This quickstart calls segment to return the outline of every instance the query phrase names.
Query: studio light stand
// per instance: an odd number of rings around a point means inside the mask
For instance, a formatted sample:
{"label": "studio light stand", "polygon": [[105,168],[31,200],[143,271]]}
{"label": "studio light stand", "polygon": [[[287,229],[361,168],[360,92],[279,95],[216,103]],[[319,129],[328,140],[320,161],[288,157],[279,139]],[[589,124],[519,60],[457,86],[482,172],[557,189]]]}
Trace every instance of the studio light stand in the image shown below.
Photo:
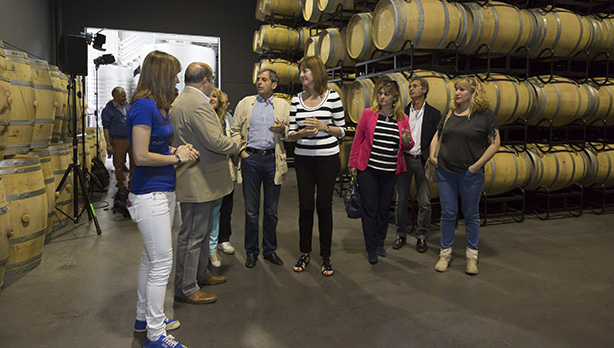
{"label": "studio light stand", "polygon": [[[94,112],[96,125],[96,153],[100,155],[100,150],[99,145],[100,147],[99,134],[99,120],[98,116],[99,104],[99,99],[98,70],[100,65],[104,65],[111,64],[115,62],[115,57],[111,54],[106,54],[94,59],[95,69],[95,92],[96,108]],[[110,139],[104,139],[109,143]]]}
{"label": "studio light stand", "polygon": [[[96,229],[98,235],[101,235],[101,229],[93,207],[84,172],[79,162],[78,151],[79,140],[77,134],[77,120],[76,75],[72,72],[70,78],[72,85],[72,128],[73,138],[72,143],[73,157],[73,161],[66,170],[55,192],[60,192],[70,173],[74,171],[73,180],[73,198],[74,218],[57,207],[56,209],[74,222],[78,223],[83,212],[87,210],[89,221],[94,221]],[[83,194],[84,203],[82,210],[79,212],[79,188]],[[82,128],[85,129],[85,119],[82,113]],[[83,146],[85,149],[85,139],[84,137]],[[85,150],[83,152],[85,155]]]}
{"label": "studio light stand", "polygon": [[[69,98],[72,98],[72,133],[73,137],[72,142],[73,157],[72,162],[68,167],[57,187],[56,192],[60,192],[64,184],[71,172],[73,172],[73,199],[74,217],[56,207],[56,209],[77,224],[85,210],[88,214],[89,221],[94,221],[98,236],[102,234],[101,229],[93,206],[84,171],[79,162],[78,148],[79,142],[77,131],[77,87],[76,76],[87,76],[87,42],[84,37],[71,35],[65,35],[61,37],[60,46],[60,63],[62,70],[70,73]],[[85,108],[82,107],[81,121],[83,132],[85,132]],[[81,191],[84,201],[83,208],[79,212],[79,191]],[[83,133],[83,153],[85,158],[85,133]],[[82,102],[85,98],[82,95]]]}

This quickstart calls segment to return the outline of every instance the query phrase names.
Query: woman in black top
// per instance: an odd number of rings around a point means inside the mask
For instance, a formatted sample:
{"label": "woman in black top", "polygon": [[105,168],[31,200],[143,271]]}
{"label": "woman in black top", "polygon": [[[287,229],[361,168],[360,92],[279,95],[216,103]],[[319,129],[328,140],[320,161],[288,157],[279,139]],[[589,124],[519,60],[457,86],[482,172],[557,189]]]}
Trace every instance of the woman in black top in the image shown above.
{"label": "woman in black top", "polygon": [[475,77],[462,76],[456,81],[453,111],[440,122],[436,135],[431,142],[429,161],[435,166],[441,209],[441,243],[440,258],[435,267],[436,271],[445,272],[450,264],[459,197],[460,195],[465,225],[467,245],[465,273],[472,275],[477,274],[479,230],[479,200],[485,182],[483,166],[498,152],[500,144],[498,127],[494,113],[490,109],[481,82]]}

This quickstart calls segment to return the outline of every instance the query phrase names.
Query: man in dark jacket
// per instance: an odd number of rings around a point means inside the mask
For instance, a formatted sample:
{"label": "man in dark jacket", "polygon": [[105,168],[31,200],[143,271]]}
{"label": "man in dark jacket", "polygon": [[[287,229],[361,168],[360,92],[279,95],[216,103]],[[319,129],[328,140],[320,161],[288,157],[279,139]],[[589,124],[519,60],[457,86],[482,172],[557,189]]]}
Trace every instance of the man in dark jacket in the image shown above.
{"label": "man in dark jacket", "polygon": [[126,128],[126,117],[129,106],[127,102],[127,97],[124,88],[117,86],[112,91],[112,95],[113,99],[108,102],[102,112],[102,121],[105,138],[107,142],[107,152],[113,155],[113,162],[117,183],[117,187],[129,187],[130,182],[126,185],[126,177],[123,169],[126,163],[126,154],[128,154],[130,163],[130,179],[134,170],[134,162]]}
{"label": "man in dark jacket", "polygon": [[425,235],[429,228],[431,217],[431,206],[430,202],[431,194],[430,184],[425,177],[424,166],[429,157],[430,144],[441,118],[440,111],[427,104],[425,100],[429,90],[428,80],[421,78],[415,78],[410,81],[409,91],[412,102],[405,107],[405,112],[409,117],[409,124],[415,144],[412,149],[404,154],[406,163],[407,171],[398,175],[397,186],[396,225],[397,229],[397,237],[393,245],[393,249],[400,249],[406,242],[407,229],[408,201],[412,179],[415,180],[417,194],[416,196],[419,206],[416,235],[417,241],[416,247],[419,252],[423,253],[427,251],[427,245]]}

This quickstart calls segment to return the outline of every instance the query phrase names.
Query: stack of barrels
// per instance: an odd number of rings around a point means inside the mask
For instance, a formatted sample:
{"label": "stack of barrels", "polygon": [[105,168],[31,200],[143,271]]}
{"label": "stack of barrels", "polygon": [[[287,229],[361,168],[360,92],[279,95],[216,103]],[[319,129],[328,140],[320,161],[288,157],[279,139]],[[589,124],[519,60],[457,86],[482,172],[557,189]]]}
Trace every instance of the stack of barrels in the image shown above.
{"label": "stack of barrels", "polygon": [[[583,57],[600,61],[614,54],[614,17],[601,15],[582,15],[557,7],[546,10],[538,8],[520,9],[511,4],[496,1],[478,2],[431,0],[381,0],[370,10],[357,8],[361,2],[347,0],[259,0],[256,9],[256,19],[267,21],[290,17],[300,24],[301,15],[305,23],[295,28],[264,24],[254,35],[254,52],[267,47],[279,49],[284,45],[290,49],[303,49],[303,54],[320,56],[327,67],[353,67],[356,63],[414,47],[416,55],[424,55],[436,50],[453,48],[465,56],[488,53],[493,57],[514,53],[526,54],[531,60],[537,62],[568,57]],[[580,83],[564,76],[535,76],[525,79],[499,73],[480,74],[486,93],[499,125],[511,125],[524,118],[529,126],[565,126],[582,119],[587,125],[599,119],[610,125],[614,124],[614,84],[603,77]],[[582,151],[568,146],[554,146],[547,152],[541,152],[547,145],[529,144],[525,150],[504,145],[485,167],[487,182],[484,189],[487,195],[502,194],[518,188],[534,191],[545,187],[551,190],[560,190],[576,184],[614,186],[612,167],[612,144],[604,147],[586,145]],[[389,77],[399,82],[402,92],[401,101],[408,104],[408,81],[415,77],[425,78],[431,87],[426,101],[445,114],[451,109],[454,92],[454,78],[437,71],[418,69],[411,71],[389,73]],[[348,124],[357,124],[364,108],[371,106],[374,90],[374,79],[367,76],[340,85],[329,83],[329,88],[337,90],[342,97]],[[331,13],[342,20],[331,24]],[[294,80],[295,76],[290,73],[287,80]],[[351,144],[341,147],[349,150]],[[274,69],[279,66],[269,63]]]}
{"label": "stack of barrels", "polygon": [[[72,145],[67,143],[72,115],[72,101],[68,98],[69,78],[45,60],[33,58],[24,52],[7,49],[0,40],[0,283],[2,285],[5,273],[14,274],[32,269],[41,263],[44,242],[49,240],[51,233],[66,224],[67,217],[55,213],[56,207],[69,214],[72,212],[72,173],[58,191],[58,185],[72,161]],[[82,92],[77,102],[77,115],[82,115]],[[81,162],[86,168],[92,157]]]}

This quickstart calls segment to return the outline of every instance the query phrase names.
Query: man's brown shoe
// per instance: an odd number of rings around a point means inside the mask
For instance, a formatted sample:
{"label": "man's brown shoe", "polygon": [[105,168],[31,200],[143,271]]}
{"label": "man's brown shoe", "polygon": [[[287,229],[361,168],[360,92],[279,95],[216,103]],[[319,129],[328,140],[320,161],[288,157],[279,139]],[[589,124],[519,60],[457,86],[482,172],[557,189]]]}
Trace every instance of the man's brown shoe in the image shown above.
{"label": "man's brown shoe", "polygon": [[199,283],[205,285],[214,285],[223,283],[227,280],[225,276],[215,276],[210,274],[210,275],[200,281]]}
{"label": "man's brown shoe", "polygon": [[197,292],[189,296],[185,297],[181,297],[175,296],[174,298],[176,302],[185,302],[193,304],[203,304],[212,303],[217,301],[217,297],[215,295],[211,294],[208,293],[201,290],[198,290]]}

